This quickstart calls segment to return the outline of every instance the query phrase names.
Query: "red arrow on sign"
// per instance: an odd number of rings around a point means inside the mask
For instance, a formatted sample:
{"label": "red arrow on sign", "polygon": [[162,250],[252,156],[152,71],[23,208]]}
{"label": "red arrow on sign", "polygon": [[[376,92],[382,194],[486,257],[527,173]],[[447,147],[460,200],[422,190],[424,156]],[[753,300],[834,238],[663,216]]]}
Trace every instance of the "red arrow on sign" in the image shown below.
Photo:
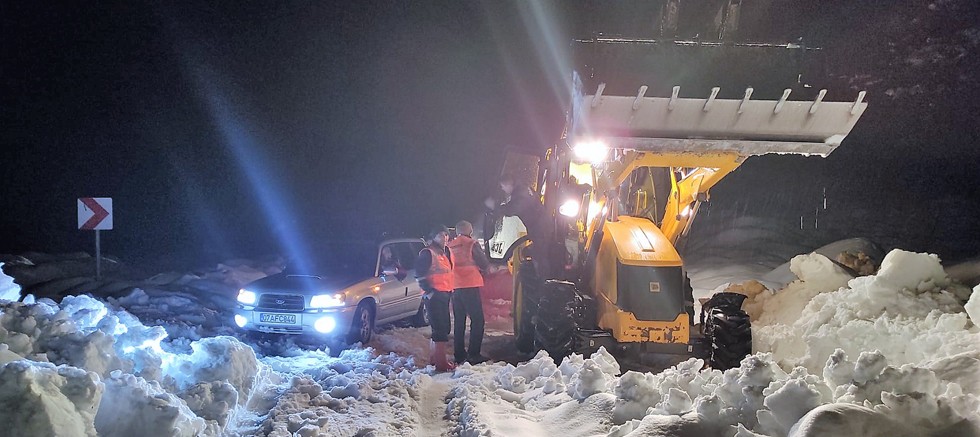
{"label": "red arrow on sign", "polygon": [[88,230],[94,229],[103,219],[109,216],[109,212],[105,209],[93,198],[80,198],[79,200],[89,208],[95,214],[85,222],[79,229]]}

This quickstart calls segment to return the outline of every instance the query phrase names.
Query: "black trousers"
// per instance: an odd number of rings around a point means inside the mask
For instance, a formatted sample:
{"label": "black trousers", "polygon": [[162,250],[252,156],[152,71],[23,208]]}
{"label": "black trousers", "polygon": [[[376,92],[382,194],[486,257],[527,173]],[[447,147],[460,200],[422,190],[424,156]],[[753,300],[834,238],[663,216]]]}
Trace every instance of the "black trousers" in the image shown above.
{"label": "black trousers", "polygon": [[[454,353],[456,362],[460,363],[469,358],[478,358],[481,354],[481,349],[485,326],[485,322],[479,287],[459,288],[454,291],[452,299],[454,322]],[[470,322],[469,351],[467,352],[465,341],[466,320],[469,316]]]}
{"label": "black trousers", "polygon": [[450,309],[451,293],[445,292],[437,291],[432,293],[426,302],[428,306],[431,330],[432,334],[431,339],[436,342],[447,342],[450,329]]}

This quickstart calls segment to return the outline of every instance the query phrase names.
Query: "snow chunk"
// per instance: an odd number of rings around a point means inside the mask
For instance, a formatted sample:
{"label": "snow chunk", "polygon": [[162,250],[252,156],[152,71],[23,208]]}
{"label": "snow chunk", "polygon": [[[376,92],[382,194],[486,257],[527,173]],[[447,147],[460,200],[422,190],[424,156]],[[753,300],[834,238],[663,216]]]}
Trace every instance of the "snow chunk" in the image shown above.
{"label": "snow chunk", "polygon": [[21,286],[15,283],[13,278],[5,274],[2,268],[4,263],[0,262],[0,300],[17,301],[20,299],[21,293]]}
{"label": "snow chunk", "polygon": [[949,282],[947,275],[940,262],[938,256],[931,254],[915,253],[897,249],[888,253],[882,262],[881,268],[877,275],[879,280],[896,288],[921,292],[927,291],[946,286]]}
{"label": "snow chunk", "polygon": [[800,255],[793,258],[790,263],[790,268],[793,273],[811,288],[823,292],[836,290],[847,285],[852,276],[839,266],[823,255],[816,253]]}
{"label": "snow chunk", "polygon": [[137,435],[149,437],[194,436],[202,434],[206,428],[205,420],[194,414],[183,400],[163,389],[159,383],[116,371],[105,382],[105,394],[102,405],[95,419],[95,425],[100,435],[109,436],[132,436]]}
{"label": "snow chunk", "polygon": [[238,391],[244,394],[249,393],[254,384],[258,368],[256,357],[253,349],[232,337],[214,337],[200,340],[191,343],[191,348],[193,352],[189,355],[179,357],[177,361],[167,369],[168,375],[173,378],[178,386],[184,388],[203,382],[219,381],[228,383]]}
{"label": "snow chunk", "polygon": [[78,368],[22,360],[12,362],[0,367],[0,405],[5,405],[0,411],[0,419],[6,435],[96,436],[95,411],[99,409],[103,391],[98,375]]}
{"label": "snow chunk", "polygon": [[973,288],[973,289],[969,299],[964,307],[969,317],[975,326],[980,326],[980,284]]}

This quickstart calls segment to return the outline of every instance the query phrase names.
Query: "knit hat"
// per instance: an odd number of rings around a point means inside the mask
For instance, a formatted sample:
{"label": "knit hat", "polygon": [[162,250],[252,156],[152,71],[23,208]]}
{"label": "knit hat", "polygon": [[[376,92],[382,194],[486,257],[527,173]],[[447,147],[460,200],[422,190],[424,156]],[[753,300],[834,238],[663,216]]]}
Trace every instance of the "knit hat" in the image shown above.
{"label": "knit hat", "polygon": [[440,233],[444,232],[448,233],[448,229],[446,226],[439,224],[440,225],[435,225],[431,230],[426,236],[428,239],[432,239],[436,237]]}

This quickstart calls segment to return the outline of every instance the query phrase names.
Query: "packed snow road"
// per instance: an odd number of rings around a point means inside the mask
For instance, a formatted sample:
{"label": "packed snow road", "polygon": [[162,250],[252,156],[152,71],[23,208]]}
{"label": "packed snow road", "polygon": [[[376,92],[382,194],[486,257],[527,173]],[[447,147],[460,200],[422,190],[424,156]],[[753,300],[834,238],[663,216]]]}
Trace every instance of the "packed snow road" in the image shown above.
{"label": "packed snow road", "polygon": [[[0,303],[0,413],[12,435],[97,435],[444,436],[649,436],[980,435],[980,328],[980,286],[972,288],[951,282],[936,256],[893,250],[875,274],[854,278],[820,255],[796,256],[787,268],[798,279],[774,291],[752,282],[732,286],[750,295],[744,307],[753,318],[754,354],[729,371],[705,369],[702,362],[693,359],[658,373],[626,371],[605,350],[588,357],[574,355],[557,364],[543,353],[524,361],[463,365],[451,374],[435,374],[420,352],[427,350],[428,328],[385,327],[369,345],[343,351],[338,357],[290,337],[247,338],[239,335],[223,317],[235,295],[210,281],[179,275],[115,295],[79,296]],[[490,316],[487,354],[506,351],[507,318]],[[6,297],[16,285],[7,276],[0,276]],[[700,271],[703,277],[722,277],[716,272]]]}

